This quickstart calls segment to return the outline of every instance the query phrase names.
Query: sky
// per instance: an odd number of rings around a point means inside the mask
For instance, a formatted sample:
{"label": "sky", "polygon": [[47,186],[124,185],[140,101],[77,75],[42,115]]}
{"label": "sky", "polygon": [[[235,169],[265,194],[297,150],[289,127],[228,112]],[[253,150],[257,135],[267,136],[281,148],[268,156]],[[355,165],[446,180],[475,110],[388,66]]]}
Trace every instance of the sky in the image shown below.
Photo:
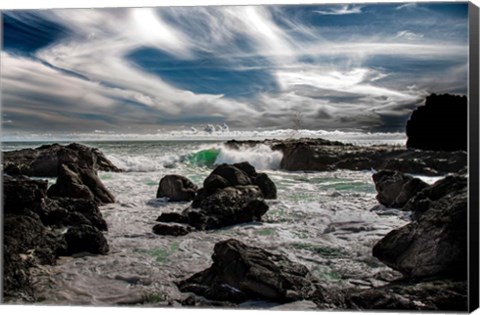
{"label": "sky", "polygon": [[233,130],[267,129],[358,130],[373,132],[402,132],[410,113],[430,93],[467,94],[468,54],[468,5],[464,3],[418,3],[358,4],[311,5],[175,7],[148,8],[25,10],[3,11],[3,49],[1,53],[2,119],[3,133],[7,135],[26,133],[102,132],[147,133],[225,123]]}

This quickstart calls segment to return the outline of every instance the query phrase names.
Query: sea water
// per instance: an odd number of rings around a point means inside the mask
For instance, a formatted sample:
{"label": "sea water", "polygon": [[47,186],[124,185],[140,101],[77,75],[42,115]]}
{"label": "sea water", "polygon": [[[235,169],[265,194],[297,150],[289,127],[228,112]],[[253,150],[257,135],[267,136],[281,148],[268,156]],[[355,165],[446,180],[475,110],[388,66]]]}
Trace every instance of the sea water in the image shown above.
{"label": "sea water", "polygon": [[[409,223],[409,214],[396,209],[386,209],[378,204],[371,171],[287,172],[279,169],[282,154],[263,145],[235,150],[227,148],[222,141],[113,141],[79,142],[98,148],[117,166],[126,171],[122,173],[99,172],[100,179],[116,198],[116,202],[101,207],[101,211],[108,224],[106,235],[110,248],[109,255],[78,255],[74,257],[61,257],[57,265],[34,269],[34,284],[39,294],[39,303],[48,304],[164,306],[185,298],[187,294],[180,292],[175,283],[209,267],[214,245],[220,241],[233,238],[275,253],[286,255],[291,260],[307,266],[325,287],[348,288],[368,288],[382,285],[399,276],[371,255],[373,245],[390,231]],[[164,212],[180,212],[188,206],[189,202],[171,202],[155,196],[160,179],[167,174],[184,175],[200,187],[216,164],[248,161],[260,172],[266,172],[277,186],[278,199],[267,201],[269,208],[262,221],[242,224],[211,231],[200,231],[177,237],[156,235],[152,231],[156,218]],[[3,151],[36,146],[46,143],[3,143]],[[272,307],[271,303],[257,302],[245,305],[245,307]],[[373,143],[383,143],[377,139]]]}

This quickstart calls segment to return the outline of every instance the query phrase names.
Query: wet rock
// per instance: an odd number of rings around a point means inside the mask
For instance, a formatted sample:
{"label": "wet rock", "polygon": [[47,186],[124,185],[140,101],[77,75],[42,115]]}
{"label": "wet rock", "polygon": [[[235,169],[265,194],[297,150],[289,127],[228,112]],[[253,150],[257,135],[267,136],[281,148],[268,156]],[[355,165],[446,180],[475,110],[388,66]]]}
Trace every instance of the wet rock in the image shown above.
{"label": "wet rock", "polygon": [[181,213],[170,212],[172,213],[163,213],[158,217],[156,221],[160,222],[169,223],[188,223],[188,217]]}
{"label": "wet rock", "polygon": [[3,221],[3,291],[5,299],[19,297],[23,299],[28,298],[32,298],[34,293],[31,286],[31,279],[30,268],[38,264],[54,264],[56,260],[57,254],[63,251],[66,245],[61,237],[58,236],[44,227],[39,219],[24,215],[13,215],[5,214]]}
{"label": "wet rock", "polygon": [[349,308],[367,310],[395,310],[450,311],[460,311],[464,312],[468,310],[468,290],[466,281],[460,281],[445,279],[416,283],[395,283],[382,287],[348,293],[347,299]]}
{"label": "wet rock", "polygon": [[231,225],[261,220],[262,215],[268,210],[268,206],[263,199],[263,194],[257,186],[248,185],[250,186],[238,186],[219,189],[214,193],[210,195],[198,195],[193,202],[191,207],[184,210],[183,215],[188,218],[188,224],[200,230],[209,229],[214,229]]}
{"label": "wet rock", "polygon": [[253,180],[253,185],[255,185],[259,187],[263,194],[265,199],[276,199],[277,197],[277,190],[275,185],[273,181],[269,178],[267,174],[263,173],[259,173],[261,174],[256,175]]}
{"label": "wet rock", "polygon": [[113,196],[106,188],[93,170],[79,167],[73,164],[62,164],[59,168],[58,176],[55,184],[48,189],[48,197],[65,197],[85,199],[94,201],[100,205],[108,203],[113,203],[115,200]]}
{"label": "wet rock", "polygon": [[[221,164],[212,171],[211,175],[217,175],[222,177],[228,182],[228,186],[241,186],[250,185],[251,181],[247,173],[232,165],[226,164]],[[204,182],[204,188],[209,189],[210,187]],[[204,181],[208,182],[208,178]]]}
{"label": "wet rock", "polygon": [[383,170],[376,173],[372,176],[375,186],[378,193],[376,197],[379,202],[386,207],[395,208],[401,208],[414,196],[423,189],[430,186],[418,178],[415,178],[409,175],[403,174],[397,171]]}
{"label": "wet rock", "polygon": [[299,300],[307,299],[315,294],[317,288],[313,283],[313,277],[305,266],[293,262],[284,256],[271,253],[259,248],[248,246],[234,239],[216,243],[213,256],[212,254],[213,263],[211,267],[179,283],[178,286],[181,291],[194,293],[205,297],[211,300],[226,301],[237,303],[252,299],[276,301],[284,303]]}
{"label": "wet rock", "polygon": [[93,226],[85,225],[70,227],[65,234],[65,239],[67,244],[66,255],[72,255],[76,253],[85,252],[89,252],[93,254],[107,254],[109,250],[109,247],[106,239],[102,232]]}
{"label": "wet rock", "polygon": [[320,139],[310,139],[303,138],[299,139],[252,141],[227,141],[226,146],[239,149],[244,146],[252,146],[260,144],[268,145],[273,150],[279,150],[284,154],[279,168],[290,171],[331,171],[339,169],[358,170],[384,169],[395,170],[406,173],[410,173],[430,175],[438,175],[463,171],[467,165],[467,156],[465,151],[457,151],[449,152],[408,149],[398,146],[381,145],[368,147],[351,145]]}
{"label": "wet rock", "polygon": [[412,218],[417,219],[427,210],[431,207],[438,201],[445,197],[448,194],[456,194],[467,188],[467,178],[463,176],[448,176],[431,185],[427,188],[422,190],[412,198],[409,201],[403,208],[403,210],[408,211],[412,211]]}
{"label": "wet rock", "polygon": [[91,225],[103,231],[107,231],[107,225],[96,203],[90,200],[69,198],[47,198],[42,206],[43,211],[41,214],[42,220],[45,225],[58,227],[65,226]]}
{"label": "wet rock", "polygon": [[177,224],[172,223],[168,224],[163,223],[159,224],[158,224],[153,227],[153,233],[157,234],[158,235],[163,235],[182,236],[187,234],[192,230],[187,225]]}
{"label": "wet rock", "polygon": [[161,180],[158,188],[156,197],[159,198],[167,197],[169,201],[189,201],[193,200],[196,194],[197,190],[197,186],[192,183],[189,179],[183,176],[177,175],[165,175]]}
{"label": "wet rock", "polygon": [[247,162],[243,162],[239,163],[236,163],[232,165],[246,174],[251,178],[253,178],[257,176],[256,168],[249,163]]}
{"label": "wet rock", "polygon": [[43,180],[34,180],[24,176],[14,177],[6,175],[3,178],[3,189],[4,199],[3,203],[4,207],[4,213],[21,214],[27,209],[32,210],[38,206],[47,195],[47,188],[48,182]]}
{"label": "wet rock", "polygon": [[427,208],[417,220],[405,226],[390,232],[373,247],[373,255],[390,267],[401,272],[407,278],[419,279],[434,276],[466,278],[467,266],[467,205],[468,195],[466,187],[455,191],[454,188],[461,180],[447,180],[436,187],[443,187],[437,190],[447,193],[442,196],[437,196],[433,202],[427,202],[422,205]]}
{"label": "wet rock", "polygon": [[[117,172],[122,171],[114,165],[97,149],[74,143],[67,146],[63,146],[58,144],[44,145],[35,149],[26,149],[15,151],[3,152],[4,173],[11,175],[21,175],[45,177],[56,177],[58,174],[58,166],[66,162],[79,165],[81,167],[95,170]],[[64,160],[59,164],[59,158]]]}
{"label": "wet rock", "polygon": [[467,150],[467,136],[468,132],[467,127],[468,116],[467,97],[446,94],[440,95],[432,94],[426,98],[425,105],[419,107],[413,111],[411,116],[407,123],[406,130],[408,139],[406,144],[408,148],[415,148],[425,150],[439,150],[446,151]]}
{"label": "wet rock", "polygon": [[217,189],[221,189],[230,186],[230,184],[227,179],[226,179],[219,175],[215,174],[210,174],[204,181],[202,191],[199,191],[199,194],[203,194],[204,192],[208,194],[210,194],[214,193]]}

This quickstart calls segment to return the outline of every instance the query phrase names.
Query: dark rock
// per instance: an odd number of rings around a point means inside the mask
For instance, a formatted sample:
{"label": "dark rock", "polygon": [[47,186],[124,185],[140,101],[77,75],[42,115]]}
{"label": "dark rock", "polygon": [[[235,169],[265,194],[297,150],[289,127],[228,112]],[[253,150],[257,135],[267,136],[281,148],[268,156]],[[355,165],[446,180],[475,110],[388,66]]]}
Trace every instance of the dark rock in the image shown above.
{"label": "dark rock", "polygon": [[264,202],[262,193],[258,186],[253,186],[243,186],[227,187],[222,189],[218,189],[215,193],[207,196],[203,195],[198,195],[190,207],[184,210],[183,215],[188,218],[188,224],[198,229],[214,229],[231,225],[261,220],[261,216],[268,210],[268,205]]}
{"label": "dark rock", "polygon": [[466,281],[459,281],[444,279],[415,283],[396,283],[381,287],[349,293],[346,298],[348,307],[350,308],[368,310],[405,310],[438,311],[457,311],[466,312],[468,309],[468,290]]}
{"label": "dark rock", "polygon": [[21,177],[13,177],[5,175],[3,178],[4,209],[4,213],[17,214],[21,214],[26,209],[32,210],[40,205],[42,201],[47,195],[47,188],[48,182],[43,180],[34,180],[27,177],[19,176]]}
{"label": "dark rock", "polygon": [[307,299],[315,294],[317,289],[313,282],[314,278],[305,266],[293,262],[284,256],[271,253],[259,248],[248,246],[236,240],[232,239],[215,244],[213,256],[212,254],[213,263],[211,267],[177,284],[180,290],[186,292],[192,292],[212,300],[227,301],[238,303],[251,299],[258,299],[285,302]]}
{"label": "dark rock", "polygon": [[413,176],[403,174],[397,171],[383,170],[382,171],[375,173],[372,177],[375,183],[375,186],[378,193],[376,197],[381,204],[392,208],[401,208],[414,196],[424,188],[429,187],[426,183],[417,178],[411,177]]}
{"label": "dark rock", "polygon": [[58,253],[62,252],[66,245],[61,237],[58,236],[44,227],[39,219],[24,215],[11,215],[5,214],[3,220],[3,290],[4,298],[11,298],[20,297],[24,299],[28,297],[33,298],[34,293],[32,287],[30,268],[38,264],[54,264]]}
{"label": "dark rock", "polygon": [[446,94],[442,95],[432,94],[426,98],[425,106],[420,106],[413,112],[407,123],[406,131],[408,139],[407,144],[407,148],[415,148],[425,150],[437,150],[446,151],[467,150],[468,116],[467,97]]}
{"label": "dark rock", "polygon": [[42,220],[45,225],[60,227],[61,226],[76,226],[84,224],[94,226],[100,230],[107,231],[107,225],[96,203],[90,200],[67,198],[56,198],[50,199],[45,199],[43,206],[42,207],[43,211],[41,214]]}
{"label": "dark rock", "polygon": [[93,254],[107,254],[109,250],[109,246],[105,237],[100,230],[92,226],[86,225],[82,225],[69,228],[65,235],[65,238],[67,245],[66,255],[70,255],[82,252],[89,252]]}
{"label": "dark rock", "polygon": [[160,222],[169,223],[182,223],[184,224],[188,223],[188,217],[181,213],[178,213],[173,212],[169,213],[163,213],[158,217],[156,221]]}
{"label": "dark rock", "polygon": [[283,152],[283,156],[280,166],[283,170],[294,171],[330,171],[338,169],[359,170],[384,169],[396,170],[401,172],[430,175],[436,175],[461,172],[467,165],[467,156],[465,151],[444,152],[440,151],[427,151],[408,149],[398,146],[381,145],[368,147],[351,145],[320,139],[287,139],[285,140],[243,141],[230,141],[225,144],[237,149],[243,146],[252,146],[260,144],[269,145],[272,150],[279,150]]}
{"label": "dark rock", "polygon": [[78,166],[71,164],[62,164],[59,168],[59,173],[55,184],[48,189],[48,197],[65,197],[85,199],[94,201],[98,204],[113,203],[115,200],[112,194],[107,190],[94,171],[90,169],[80,168]]}
{"label": "dark rock", "polygon": [[158,188],[156,197],[159,198],[167,197],[171,201],[190,201],[194,199],[197,190],[197,186],[192,183],[189,179],[183,176],[177,175],[165,175],[161,180]]}
{"label": "dark rock", "polygon": [[257,176],[257,173],[254,166],[247,162],[240,162],[242,163],[237,163],[233,164],[233,166],[239,169],[249,176],[251,178],[253,178]]}
{"label": "dark rock", "polygon": [[413,197],[409,201],[403,208],[403,210],[408,211],[412,211],[412,215],[413,219],[417,219],[428,209],[432,206],[439,200],[449,194],[456,194],[467,188],[467,178],[462,176],[448,176],[427,187],[429,188],[424,189]]}
{"label": "dark rock", "polygon": [[273,181],[269,178],[267,174],[263,173],[259,173],[261,174],[256,175],[253,180],[253,185],[257,185],[259,187],[263,194],[265,199],[276,199],[277,197],[277,190],[275,185]]}
{"label": "dark rock", "polygon": [[191,230],[188,226],[179,224],[176,224],[172,223],[168,224],[160,223],[162,224],[158,224],[153,227],[153,233],[160,235],[164,235],[181,236],[188,234]]}
{"label": "dark rock", "polygon": [[[373,255],[392,268],[399,271],[407,278],[419,279],[434,276],[466,278],[467,274],[467,207],[468,194],[466,187],[457,191],[453,190],[459,182],[448,180],[449,184],[445,184],[441,190],[447,194],[437,197],[434,202],[429,203],[428,207],[417,220],[389,233],[373,247]],[[450,193],[450,186],[454,193]]]}
{"label": "dark rock", "polygon": [[[232,165],[225,164],[221,164],[216,167],[211,174],[219,175],[225,179],[230,184],[227,186],[241,186],[250,185],[251,181],[248,175],[243,171]],[[204,183],[204,188],[208,188]]]}
{"label": "dark rock", "polygon": [[[58,166],[64,163],[76,164],[83,168],[104,171],[118,172],[122,171],[114,165],[97,149],[74,143],[67,146],[63,146],[58,144],[45,145],[35,149],[26,149],[15,151],[3,152],[4,173],[11,175],[21,175],[45,177],[57,177]],[[59,164],[59,158],[63,161]]]}
{"label": "dark rock", "polygon": [[215,174],[210,174],[204,181],[203,186],[204,184],[202,192],[198,193],[201,194],[205,192],[209,194],[214,193],[217,189],[221,189],[230,186],[230,183],[226,179],[219,175]]}

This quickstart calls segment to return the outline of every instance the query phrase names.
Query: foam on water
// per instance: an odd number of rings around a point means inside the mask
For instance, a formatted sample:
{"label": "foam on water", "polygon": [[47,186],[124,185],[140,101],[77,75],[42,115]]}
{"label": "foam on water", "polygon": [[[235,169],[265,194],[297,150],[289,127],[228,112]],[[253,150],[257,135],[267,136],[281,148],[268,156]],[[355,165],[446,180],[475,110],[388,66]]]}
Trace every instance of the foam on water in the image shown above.
{"label": "foam on water", "polygon": [[215,164],[229,163],[229,164],[242,162],[246,161],[253,165],[256,169],[265,170],[275,170],[279,168],[283,155],[280,151],[273,151],[269,146],[262,144],[251,147],[242,147],[238,150],[224,146],[221,149],[215,161]]}

